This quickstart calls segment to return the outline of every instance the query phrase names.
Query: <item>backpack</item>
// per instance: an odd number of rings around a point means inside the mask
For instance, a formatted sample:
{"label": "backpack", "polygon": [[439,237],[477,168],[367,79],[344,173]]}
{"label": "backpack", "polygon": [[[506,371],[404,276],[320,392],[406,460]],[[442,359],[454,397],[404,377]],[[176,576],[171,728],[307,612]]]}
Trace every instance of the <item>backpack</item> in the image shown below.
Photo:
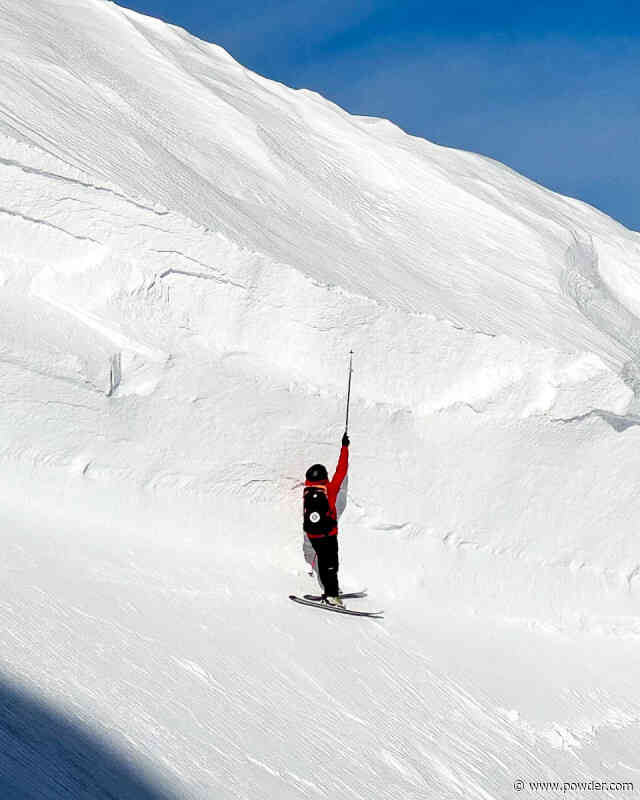
{"label": "backpack", "polygon": [[326,535],[336,527],[336,521],[331,514],[326,488],[323,486],[312,485],[304,488],[303,501],[303,513],[304,517],[303,530],[308,534],[312,536]]}

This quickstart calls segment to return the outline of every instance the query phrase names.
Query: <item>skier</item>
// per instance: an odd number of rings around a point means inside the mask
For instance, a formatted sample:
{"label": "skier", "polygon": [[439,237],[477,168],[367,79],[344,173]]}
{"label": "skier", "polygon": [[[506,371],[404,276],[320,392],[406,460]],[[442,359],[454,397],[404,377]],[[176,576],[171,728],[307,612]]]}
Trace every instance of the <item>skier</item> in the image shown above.
{"label": "skier", "polygon": [[346,431],[342,438],[342,446],[334,477],[329,482],[326,467],[321,464],[315,464],[307,470],[304,491],[303,508],[304,554],[313,571],[317,567],[318,577],[323,590],[322,600],[330,605],[344,607],[339,595],[338,574],[339,563],[338,554],[338,536],[336,502],[337,497],[348,469],[348,450],[350,441]]}

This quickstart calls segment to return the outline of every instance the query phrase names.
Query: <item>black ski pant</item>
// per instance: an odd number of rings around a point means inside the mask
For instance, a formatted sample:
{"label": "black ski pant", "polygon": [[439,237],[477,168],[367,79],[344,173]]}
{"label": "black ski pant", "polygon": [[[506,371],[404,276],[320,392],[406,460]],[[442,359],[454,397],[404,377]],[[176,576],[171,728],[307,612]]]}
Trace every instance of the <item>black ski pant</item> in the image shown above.
{"label": "black ski pant", "polygon": [[338,535],[324,536],[320,538],[311,538],[310,540],[317,557],[318,574],[324,588],[324,594],[331,597],[339,595],[338,574],[339,563],[338,552]]}

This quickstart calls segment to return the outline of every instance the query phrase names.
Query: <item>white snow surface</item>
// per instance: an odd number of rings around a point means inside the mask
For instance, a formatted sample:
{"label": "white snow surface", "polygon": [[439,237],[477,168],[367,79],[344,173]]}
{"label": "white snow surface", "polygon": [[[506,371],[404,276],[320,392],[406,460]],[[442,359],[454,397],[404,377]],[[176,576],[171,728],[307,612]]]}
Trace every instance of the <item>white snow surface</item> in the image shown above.
{"label": "white snow surface", "polygon": [[[95,739],[106,763],[120,759],[140,772],[147,789],[96,765],[96,755],[81,737],[62,754],[54,728],[3,714],[0,786],[7,797],[434,800],[514,797],[514,780],[640,781],[640,553],[639,546],[640,236],[581,202],[554,194],[492,160],[411,137],[386,120],[352,116],[318,95],[266,80],[185,31],[101,0],[0,0],[0,490],[4,577],[0,608],[3,681]],[[300,491],[305,469],[318,460],[334,466],[343,429],[348,350],[355,351],[350,426],[352,441],[346,510],[341,519],[341,579],[344,590],[369,587],[369,596],[351,607],[386,609],[384,622],[342,617],[293,605],[286,595],[314,590],[301,554]],[[572,789],[571,796],[620,797],[613,789]],[[123,379],[111,392],[110,369],[119,352]]]}

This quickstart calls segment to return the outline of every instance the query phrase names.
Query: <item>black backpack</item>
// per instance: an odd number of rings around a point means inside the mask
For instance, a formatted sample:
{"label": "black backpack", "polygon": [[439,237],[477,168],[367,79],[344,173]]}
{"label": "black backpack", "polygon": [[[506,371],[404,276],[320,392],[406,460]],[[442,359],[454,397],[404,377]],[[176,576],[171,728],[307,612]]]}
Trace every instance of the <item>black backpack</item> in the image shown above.
{"label": "black backpack", "polygon": [[336,527],[336,520],[331,515],[327,492],[325,487],[313,485],[304,488],[303,501],[303,512],[304,516],[303,529],[307,534],[314,535],[326,535]]}

